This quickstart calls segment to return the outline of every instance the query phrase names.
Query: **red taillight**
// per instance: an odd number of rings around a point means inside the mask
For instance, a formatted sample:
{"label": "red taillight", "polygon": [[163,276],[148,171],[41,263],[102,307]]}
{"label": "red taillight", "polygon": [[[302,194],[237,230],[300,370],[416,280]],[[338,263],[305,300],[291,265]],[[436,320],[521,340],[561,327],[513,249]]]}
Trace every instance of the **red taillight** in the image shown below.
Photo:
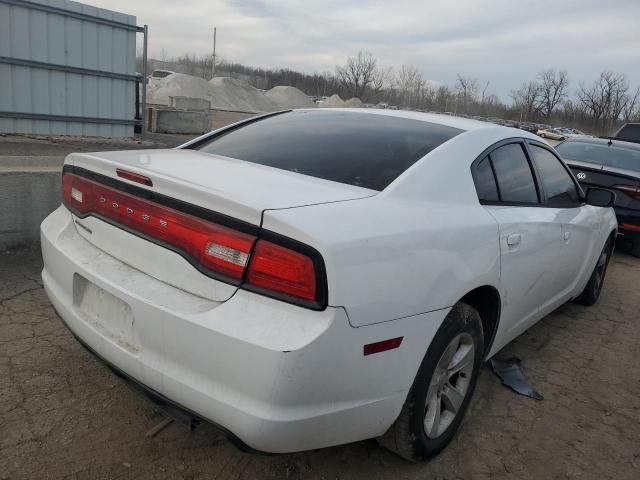
{"label": "red taillight", "polygon": [[620,225],[621,228],[625,228],[626,229],[640,231],[640,225],[636,225],[625,223],[624,223]]}
{"label": "red taillight", "polygon": [[177,251],[194,263],[210,271],[231,278],[234,284],[240,284],[244,279],[246,288],[313,308],[323,308],[326,304],[326,285],[323,280],[322,288],[317,282],[318,267],[313,255],[304,253],[309,247],[295,250],[228,227],[211,222],[144,198],[133,195],[72,173],[64,173],[63,178],[63,203],[79,216],[95,215]]}
{"label": "red taillight", "polygon": [[242,279],[256,237],[193,216],[139,197],[128,194],[73,174],[65,174],[63,178],[63,197],[65,204],[80,215],[95,214],[177,249],[209,270],[238,280]]}
{"label": "red taillight", "polygon": [[90,212],[93,206],[93,193],[91,185],[82,179],[74,175],[66,174],[63,177],[63,186],[62,190],[63,198],[63,202],[78,213],[83,214]]}
{"label": "red taillight", "polygon": [[316,274],[314,264],[311,258],[301,253],[264,240],[259,240],[254,251],[249,268],[247,282],[252,285],[261,288],[308,301],[314,301],[316,297]]}

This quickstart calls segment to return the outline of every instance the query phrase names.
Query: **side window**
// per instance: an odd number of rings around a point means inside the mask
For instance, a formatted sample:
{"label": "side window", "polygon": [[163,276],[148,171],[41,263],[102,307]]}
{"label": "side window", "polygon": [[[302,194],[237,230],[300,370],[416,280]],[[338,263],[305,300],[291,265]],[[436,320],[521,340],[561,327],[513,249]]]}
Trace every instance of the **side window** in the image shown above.
{"label": "side window", "polygon": [[550,206],[563,207],[574,206],[580,204],[580,198],[575,184],[567,171],[563,166],[558,158],[546,149],[531,144],[530,148],[535,162],[538,168],[543,186]]}
{"label": "side window", "polygon": [[539,199],[533,176],[532,170],[522,146],[517,143],[505,145],[494,150],[490,155],[497,181],[500,198],[501,202],[514,203],[525,203],[532,204],[539,203]]}
{"label": "side window", "polygon": [[477,192],[480,201],[495,202],[499,201],[499,197],[495,179],[490,162],[489,158],[487,156],[476,165],[473,177]]}

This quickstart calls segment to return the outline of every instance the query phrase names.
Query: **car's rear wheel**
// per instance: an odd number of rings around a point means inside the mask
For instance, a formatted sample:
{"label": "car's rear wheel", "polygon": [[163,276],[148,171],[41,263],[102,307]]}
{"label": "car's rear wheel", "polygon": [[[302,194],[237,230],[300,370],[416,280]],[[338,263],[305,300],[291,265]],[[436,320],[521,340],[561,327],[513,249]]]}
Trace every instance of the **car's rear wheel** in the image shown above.
{"label": "car's rear wheel", "polygon": [[631,254],[636,257],[640,257],[640,243],[636,244],[633,244],[631,250]]}
{"label": "car's rear wheel", "polygon": [[454,306],[439,329],[427,351],[398,419],[378,441],[383,446],[411,461],[416,461],[428,458],[438,453],[451,441],[463,418],[476,384],[483,357],[484,345],[481,318],[475,309],[463,303]]}
{"label": "car's rear wheel", "polygon": [[582,293],[575,299],[575,302],[583,305],[590,306],[597,302],[601,293],[608,266],[613,250],[613,243],[610,238],[605,244],[590,278]]}

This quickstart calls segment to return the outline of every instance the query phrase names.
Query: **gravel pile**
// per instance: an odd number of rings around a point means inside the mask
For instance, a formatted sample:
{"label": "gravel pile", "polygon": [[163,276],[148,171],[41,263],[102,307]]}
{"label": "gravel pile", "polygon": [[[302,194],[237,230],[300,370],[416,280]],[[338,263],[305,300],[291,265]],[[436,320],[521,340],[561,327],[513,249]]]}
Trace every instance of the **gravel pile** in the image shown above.
{"label": "gravel pile", "polygon": [[352,108],[362,108],[364,104],[363,103],[360,99],[356,97],[352,97],[352,98],[346,101],[345,102],[345,107]]}
{"label": "gravel pile", "polygon": [[313,108],[317,106],[327,108],[349,107],[354,108],[362,106],[362,102],[357,98],[353,98],[345,102],[336,94],[322,101],[317,105],[303,92],[295,87],[287,86],[276,86],[264,94],[244,80],[228,77],[217,77],[209,81],[202,78],[184,74],[174,73],[147,86],[147,100],[149,104],[170,105],[170,96],[180,96],[203,99],[210,101],[212,109],[246,112],[271,112],[281,110],[300,108]]}
{"label": "gravel pile", "polygon": [[323,108],[342,108],[346,106],[345,102],[342,99],[337,93],[326,99],[322,100],[318,103],[318,107]]}
{"label": "gravel pile", "polygon": [[213,103],[213,89],[211,83],[202,78],[179,73],[175,73],[155,82],[147,87],[147,102],[153,104],[166,105],[170,105],[170,96],[182,96],[205,99]]}
{"label": "gravel pile", "polygon": [[170,96],[181,96],[204,99],[209,101],[214,109],[248,112],[271,112],[281,109],[258,90],[244,81],[228,77],[217,77],[209,81],[202,78],[184,74],[175,73],[163,78],[148,87],[147,94],[148,102],[152,104],[170,105]]}
{"label": "gravel pile", "polygon": [[296,108],[315,108],[316,104],[303,92],[295,87],[287,86],[275,86],[263,95],[269,99],[272,102],[281,110]]}
{"label": "gravel pile", "polygon": [[209,82],[212,87],[213,97],[212,108],[224,110],[230,110],[248,112],[270,112],[282,109],[258,90],[245,81],[229,77],[216,77]]}

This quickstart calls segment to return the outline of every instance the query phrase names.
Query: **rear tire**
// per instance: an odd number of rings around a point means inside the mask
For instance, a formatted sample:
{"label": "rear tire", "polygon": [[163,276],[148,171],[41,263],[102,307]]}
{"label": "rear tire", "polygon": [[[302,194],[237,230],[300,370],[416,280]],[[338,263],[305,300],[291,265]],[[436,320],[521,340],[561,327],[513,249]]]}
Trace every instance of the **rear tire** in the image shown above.
{"label": "rear tire", "polygon": [[632,255],[636,257],[640,257],[640,244],[635,244],[632,246],[631,253]]}
{"label": "rear tire", "polygon": [[476,384],[484,353],[484,344],[481,317],[475,309],[464,303],[458,303],[453,307],[438,330],[426,353],[400,414],[398,418],[385,434],[377,439],[382,446],[411,461],[417,461],[429,458],[441,451],[451,440],[456,432],[464,416]]}
{"label": "rear tire", "polygon": [[613,250],[613,243],[610,238],[605,244],[590,278],[582,293],[575,299],[575,302],[587,306],[591,306],[597,302],[601,293],[607,269]]}

